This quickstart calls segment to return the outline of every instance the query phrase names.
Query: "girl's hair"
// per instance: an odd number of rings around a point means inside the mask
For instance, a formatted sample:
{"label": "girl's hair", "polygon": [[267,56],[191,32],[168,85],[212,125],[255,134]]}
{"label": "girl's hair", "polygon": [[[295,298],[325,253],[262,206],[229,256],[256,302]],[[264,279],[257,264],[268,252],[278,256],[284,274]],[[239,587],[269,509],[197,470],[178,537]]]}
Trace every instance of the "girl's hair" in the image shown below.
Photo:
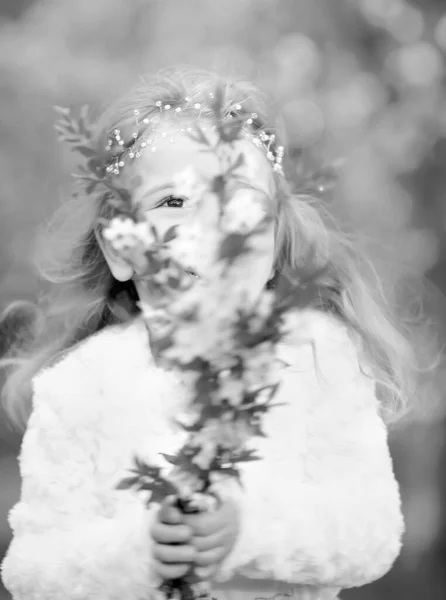
{"label": "girl's hair", "polygon": [[[18,319],[8,353],[1,363],[5,377],[3,392],[4,405],[13,423],[23,429],[30,411],[31,381],[37,372],[55,361],[76,344],[106,326],[127,320],[138,311],[135,300],[137,296],[133,283],[121,283],[113,279],[97,242],[95,228],[98,217],[104,216],[104,199],[102,194],[73,195],[62,204],[41,239],[40,270],[44,279],[51,284],[50,291],[40,302],[36,310],[8,310],[3,328],[6,332],[11,319]],[[368,362],[379,385],[383,412],[388,416],[397,414],[406,406],[412,394],[418,366],[414,346],[403,327],[397,325],[380,286],[380,280],[367,259],[359,257],[357,245],[336,227],[326,211],[316,199],[292,194],[287,183],[281,175],[275,174],[277,194],[276,213],[276,271],[288,275],[301,265],[315,268],[326,267],[326,286],[331,292],[329,304],[323,308],[332,310],[357,333]],[[163,70],[148,81],[140,84],[125,97],[107,110],[97,123],[97,143],[103,146],[111,131],[117,128],[130,135],[136,109],[145,114],[159,112],[156,101],[168,102],[175,106],[182,106],[185,96],[208,107],[210,94],[218,83],[224,87],[224,112],[228,114],[240,102],[247,113],[256,112],[263,128],[268,131],[277,120],[270,113],[266,96],[250,83],[238,80],[221,80],[217,75],[199,70]]]}

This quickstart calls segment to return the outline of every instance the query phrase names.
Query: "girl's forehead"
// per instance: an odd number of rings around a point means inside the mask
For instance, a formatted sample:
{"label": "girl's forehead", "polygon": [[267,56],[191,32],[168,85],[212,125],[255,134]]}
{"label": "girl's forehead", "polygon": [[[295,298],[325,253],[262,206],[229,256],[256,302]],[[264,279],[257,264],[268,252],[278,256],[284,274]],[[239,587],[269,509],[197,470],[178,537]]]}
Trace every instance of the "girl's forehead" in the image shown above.
{"label": "girl's forehead", "polygon": [[[194,139],[194,131],[179,131],[178,126],[165,123],[157,134],[151,149],[145,150],[137,160],[135,166],[141,178],[143,186],[150,181],[150,185],[161,185],[171,182],[175,175],[190,166],[206,179],[214,177],[222,171],[218,156],[212,148],[218,140],[217,133],[212,129],[211,124],[204,124],[202,129],[209,142],[210,146]],[[269,195],[273,195],[274,183],[271,166],[262,149],[258,148],[248,139],[240,139],[233,144],[234,161],[239,153],[243,153],[245,160],[237,173],[244,178],[255,183],[256,187],[262,189]]]}

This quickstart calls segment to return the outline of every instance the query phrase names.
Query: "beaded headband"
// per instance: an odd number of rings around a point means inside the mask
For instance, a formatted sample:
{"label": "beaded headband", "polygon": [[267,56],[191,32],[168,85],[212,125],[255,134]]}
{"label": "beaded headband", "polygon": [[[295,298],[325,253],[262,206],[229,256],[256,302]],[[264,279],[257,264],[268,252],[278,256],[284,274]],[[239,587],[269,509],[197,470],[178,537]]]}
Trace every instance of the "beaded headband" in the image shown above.
{"label": "beaded headband", "polygon": [[[199,138],[207,127],[198,124],[202,116],[213,121],[212,129],[218,129],[219,138],[231,141],[244,137],[252,141],[255,146],[261,148],[272,165],[273,171],[284,176],[283,165],[284,147],[276,144],[276,134],[265,132],[256,112],[242,112],[242,103],[235,103],[229,113],[223,111],[222,92],[217,88],[216,92],[209,94],[209,106],[185,97],[181,104],[157,101],[155,105],[157,111],[150,110],[144,115],[138,110],[133,110],[134,122],[134,130],[129,140],[125,140],[120,129],[114,129],[108,137],[105,147],[99,149],[95,141],[94,127],[89,118],[89,109],[85,106],[80,111],[79,116],[74,116],[69,108],[54,106],[60,117],[55,125],[60,141],[68,143],[72,149],[87,158],[86,164],[80,164],[74,176],[87,193],[92,193],[98,188],[104,186],[109,190],[118,191],[121,196],[126,196],[127,190],[121,187],[115,178],[128,163],[140,157],[143,151],[156,151],[156,139],[167,138],[174,144],[175,134],[185,132]],[[291,162],[296,168],[289,168],[287,175],[296,192],[300,194],[321,196],[331,192],[336,185],[339,170],[342,164],[325,164],[312,169],[292,153],[290,157]],[[178,130],[166,132],[160,129],[163,116],[173,116],[170,121],[178,119]],[[187,122],[184,118],[192,112],[194,117]],[[152,126],[149,134],[148,125]]]}
{"label": "beaded headband", "polygon": [[[114,129],[107,142],[104,150],[112,155],[105,166],[107,174],[118,175],[126,164],[127,159],[133,160],[139,158],[144,151],[156,151],[156,140],[160,138],[168,138],[172,144],[176,133],[192,133],[195,125],[204,116],[209,116],[204,106],[198,102],[193,103],[189,97],[185,97],[182,106],[174,106],[168,102],[157,101],[155,105],[159,112],[155,114],[142,115],[139,110],[134,110],[135,124],[135,129],[129,142],[125,142],[121,135],[121,129]],[[282,164],[284,153],[284,147],[276,144],[276,137],[274,133],[269,134],[260,129],[257,113],[253,112],[246,118],[239,113],[242,109],[242,104],[236,103],[229,114],[223,117],[223,121],[237,119],[241,124],[240,132],[243,137],[252,141],[255,146],[263,149],[275,172],[284,175]],[[163,114],[178,119],[179,123],[178,129],[172,132],[158,131],[157,127],[162,121]],[[191,112],[196,113],[193,119],[186,124],[183,120],[183,116]],[[148,125],[152,125],[151,135],[145,135]],[[214,100],[214,93],[209,93],[210,100]],[[201,130],[205,131],[206,127],[200,126]],[[212,125],[211,129],[216,129],[216,125]]]}

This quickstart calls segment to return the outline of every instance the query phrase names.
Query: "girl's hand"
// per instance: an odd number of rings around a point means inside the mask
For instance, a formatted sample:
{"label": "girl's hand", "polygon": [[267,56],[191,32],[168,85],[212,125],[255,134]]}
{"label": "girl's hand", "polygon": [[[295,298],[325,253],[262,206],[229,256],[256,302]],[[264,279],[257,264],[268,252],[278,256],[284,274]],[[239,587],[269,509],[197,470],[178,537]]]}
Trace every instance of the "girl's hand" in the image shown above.
{"label": "girl's hand", "polygon": [[163,579],[167,580],[180,578],[186,575],[190,570],[192,565],[197,559],[198,555],[197,551],[192,544],[192,539],[193,535],[191,527],[185,523],[184,516],[179,509],[172,505],[171,499],[166,499],[161,506],[158,512],[157,518],[151,529],[151,536],[154,543],[153,554],[156,562],[155,567],[158,575]]}
{"label": "girl's hand", "polygon": [[234,502],[227,500],[223,500],[215,511],[195,514],[187,514],[182,516],[183,522],[190,526],[193,536],[191,542],[197,553],[194,559],[195,567],[194,572],[202,580],[211,579],[218,569],[223,560],[233,548],[239,531],[239,517],[237,508]]}

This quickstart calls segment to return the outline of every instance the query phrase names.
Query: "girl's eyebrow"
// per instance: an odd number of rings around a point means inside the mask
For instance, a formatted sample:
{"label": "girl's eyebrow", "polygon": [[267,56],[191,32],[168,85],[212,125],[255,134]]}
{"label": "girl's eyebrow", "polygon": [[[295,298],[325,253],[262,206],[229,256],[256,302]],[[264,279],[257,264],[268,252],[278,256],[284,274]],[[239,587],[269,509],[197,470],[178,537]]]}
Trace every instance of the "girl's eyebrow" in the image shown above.
{"label": "girl's eyebrow", "polygon": [[168,182],[152,188],[147,189],[143,194],[141,199],[143,199],[165,190],[170,190],[174,189],[175,185],[171,182]]}

